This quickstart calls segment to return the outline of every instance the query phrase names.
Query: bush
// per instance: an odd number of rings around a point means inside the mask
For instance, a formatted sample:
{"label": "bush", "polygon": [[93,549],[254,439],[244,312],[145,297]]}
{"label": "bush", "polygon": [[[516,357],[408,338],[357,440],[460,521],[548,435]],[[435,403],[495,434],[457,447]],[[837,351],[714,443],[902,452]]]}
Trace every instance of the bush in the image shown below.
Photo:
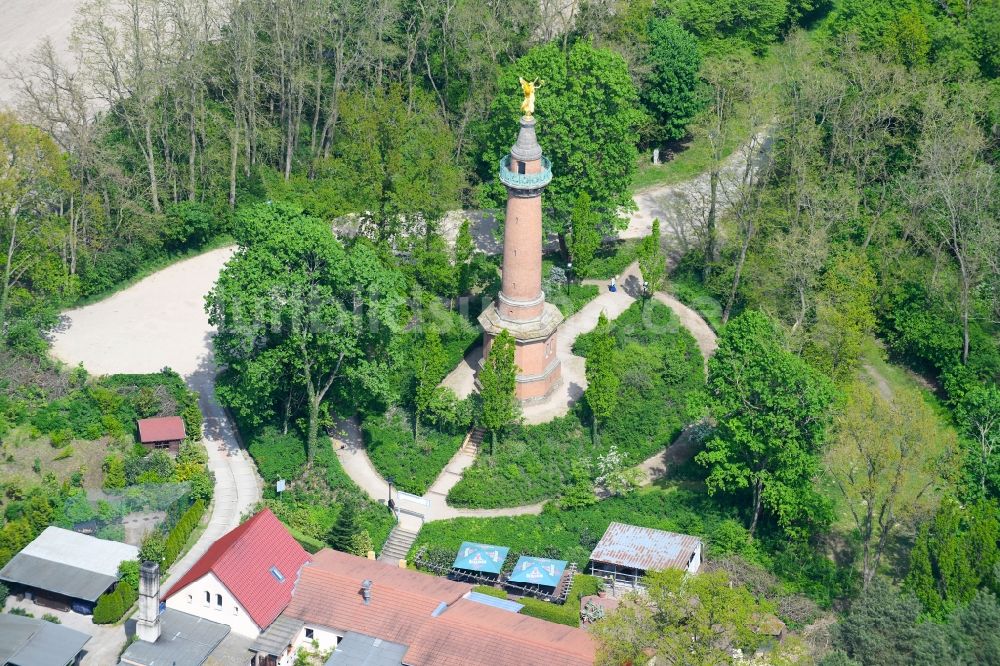
{"label": "bush", "polygon": [[[456,507],[493,508],[528,504],[561,495],[567,488],[583,484],[578,470],[574,476],[574,464],[588,468],[593,481],[596,458],[614,447],[625,456],[630,465],[635,465],[667,446],[678,436],[685,424],[698,417],[704,391],[704,363],[696,342],[667,307],[652,301],[645,306],[637,302],[611,323],[611,330],[616,339],[617,354],[616,365],[620,381],[618,409],[602,426],[598,448],[592,445],[587,413],[582,405],[569,415],[542,425],[515,427],[492,455],[480,455],[448,495],[448,502]],[[589,333],[579,337],[573,352],[586,357],[595,338]]]}
{"label": "bush", "polygon": [[259,435],[252,437],[248,451],[253,458],[263,479],[269,484],[273,484],[280,479],[292,480],[300,477],[306,462],[305,442],[295,434],[281,434],[277,428],[267,427]]}
{"label": "bush", "polygon": [[426,425],[420,428],[420,441],[414,441],[412,429],[398,414],[394,417],[377,415],[365,419],[362,429],[369,457],[374,466],[384,478],[394,477],[398,489],[422,496],[461,446],[464,435],[449,435]]}
{"label": "bush", "polygon": [[602,586],[601,580],[593,576],[579,574],[574,577],[573,584],[564,604],[558,604],[532,598],[522,598],[517,601],[525,606],[521,611],[522,614],[557,623],[575,627],[579,627],[580,617],[580,599],[585,596],[596,594]]}
{"label": "bush", "polygon": [[50,613],[47,613],[42,616],[42,620],[55,624],[61,624],[61,620],[55,615]]}
{"label": "bush", "polygon": [[3,608],[9,595],[9,589],[4,583],[0,582],[0,608]]}

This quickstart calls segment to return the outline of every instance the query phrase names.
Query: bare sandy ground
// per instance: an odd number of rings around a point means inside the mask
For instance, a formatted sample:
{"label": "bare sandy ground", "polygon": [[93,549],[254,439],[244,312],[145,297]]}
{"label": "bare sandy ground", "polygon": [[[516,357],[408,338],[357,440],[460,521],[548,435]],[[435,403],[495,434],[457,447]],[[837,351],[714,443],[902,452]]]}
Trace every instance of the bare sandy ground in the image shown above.
{"label": "bare sandy ground", "polygon": [[0,108],[13,105],[13,93],[12,82],[7,78],[10,74],[9,62],[26,56],[47,36],[51,39],[57,52],[64,55],[68,53],[69,40],[76,11],[84,4],[84,0],[0,0]]}
{"label": "bare sandy ground", "polygon": [[241,447],[233,427],[214,394],[215,365],[211,345],[213,330],[204,311],[204,297],[214,285],[222,268],[235,251],[233,247],[215,250],[175,264],[100,302],[64,313],[62,324],[53,337],[52,354],[70,365],[81,363],[90,372],[96,374],[156,372],[167,366],[178,372],[199,396],[199,404],[205,417],[203,441],[216,482],[211,516],[205,531],[187,554],[171,568],[170,576],[163,587],[165,591],[202,556],[214,542],[239,524],[240,517],[261,498],[261,485],[253,462]]}

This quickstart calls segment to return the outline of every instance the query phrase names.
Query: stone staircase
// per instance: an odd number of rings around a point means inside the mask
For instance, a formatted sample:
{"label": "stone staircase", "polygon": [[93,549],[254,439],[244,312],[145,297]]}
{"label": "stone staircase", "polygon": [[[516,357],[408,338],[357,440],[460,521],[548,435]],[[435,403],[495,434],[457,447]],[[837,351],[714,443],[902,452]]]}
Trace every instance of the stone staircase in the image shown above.
{"label": "stone staircase", "polygon": [[417,537],[418,532],[407,530],[402,528],[397,524],[392,530],[379,555],[378,561],[396,564],[402,559],[406,559],[408,553],[410,549]]}
{"label": "stone staircase", "polygon": [[462,446],[460,452],[476,457],[486,433],[485,428],[477,427],[471,430]]}

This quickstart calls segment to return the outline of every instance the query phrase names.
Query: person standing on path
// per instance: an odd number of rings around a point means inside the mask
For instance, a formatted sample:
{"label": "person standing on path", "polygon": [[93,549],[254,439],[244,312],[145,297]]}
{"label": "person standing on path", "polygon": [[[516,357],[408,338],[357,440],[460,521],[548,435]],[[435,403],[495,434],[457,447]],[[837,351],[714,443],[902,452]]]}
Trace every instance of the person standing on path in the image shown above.
{"label": "person standing on path", "polygon": [[611,279],[610,285],[609,287],[609,291],[613,293],[617,291],[617,283],[616,278],[614,275]]}

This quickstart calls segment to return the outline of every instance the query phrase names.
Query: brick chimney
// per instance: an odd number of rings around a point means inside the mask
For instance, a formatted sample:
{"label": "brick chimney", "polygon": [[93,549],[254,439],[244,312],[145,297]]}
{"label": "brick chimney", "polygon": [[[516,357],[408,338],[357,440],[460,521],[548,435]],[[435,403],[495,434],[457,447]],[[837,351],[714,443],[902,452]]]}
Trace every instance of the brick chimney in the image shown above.
{"label": "brick chimney", "polygon": [[136,630],[138,639],[150,643],[155,643],[160,636],[161,630],[159,614],[160,598],[160,587],[159,564],[151,561],[142,562],[140,569],[139,596],[139,609]]}

